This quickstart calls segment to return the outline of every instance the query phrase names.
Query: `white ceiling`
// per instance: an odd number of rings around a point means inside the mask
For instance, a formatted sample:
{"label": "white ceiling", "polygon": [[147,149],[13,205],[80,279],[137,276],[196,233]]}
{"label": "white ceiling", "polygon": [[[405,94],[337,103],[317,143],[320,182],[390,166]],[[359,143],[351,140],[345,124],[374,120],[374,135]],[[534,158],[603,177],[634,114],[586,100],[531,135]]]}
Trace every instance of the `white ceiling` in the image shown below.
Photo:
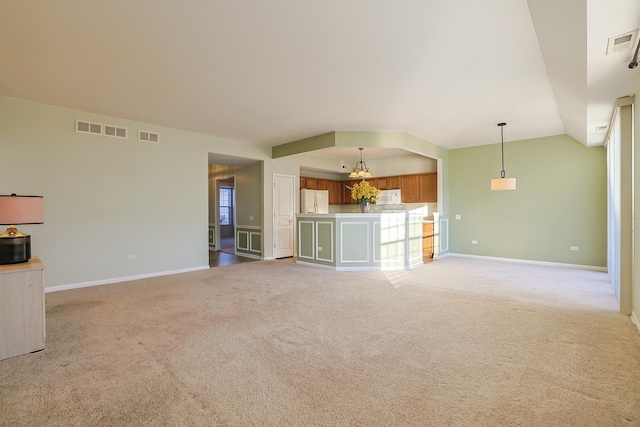
{"label": "white ceiling", "polygon": [[506,121],[505,141],[567,133],[586,145],[602,144],[605,134],[592,132],[596,125],[608,124],[616,98],[633,94],[640,79],[640,69],[627,69],[633,50],[606,57],[607,38],[640,28],[640,3],[636,0],[442,0],[327,0],[319,1],[289,0],[152,0],[87,2],[82,0],[34,1],[0,0],[0,94],[39,102],[271,146],[332,131],[351,130],[403,131],[449,149],[499,142],[498,122]]}

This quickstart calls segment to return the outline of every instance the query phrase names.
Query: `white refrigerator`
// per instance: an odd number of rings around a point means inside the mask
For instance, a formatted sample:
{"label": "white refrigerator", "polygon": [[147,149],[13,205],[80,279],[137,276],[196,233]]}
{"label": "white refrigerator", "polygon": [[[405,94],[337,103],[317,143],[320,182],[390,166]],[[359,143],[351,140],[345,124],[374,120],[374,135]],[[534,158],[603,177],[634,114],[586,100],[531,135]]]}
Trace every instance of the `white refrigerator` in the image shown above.
{"label": "white refrigerator", "polygon": [[328,196],[329,198],[328,190],[321,190],[301,189],[300,203],[301,213],[309,213],[324,214],[328,213]]}

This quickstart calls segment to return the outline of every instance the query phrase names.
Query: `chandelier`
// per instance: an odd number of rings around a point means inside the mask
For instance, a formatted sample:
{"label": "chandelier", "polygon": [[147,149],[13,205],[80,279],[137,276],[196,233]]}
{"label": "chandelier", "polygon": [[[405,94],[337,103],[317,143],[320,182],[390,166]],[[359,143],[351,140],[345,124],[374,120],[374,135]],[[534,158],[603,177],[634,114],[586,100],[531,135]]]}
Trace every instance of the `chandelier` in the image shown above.
{"label": "chandelier", "polygon": [[365,148],[359,148],[360,152],[360,161],[356,163],[356,165],[352,171],[349,176],[351,178],[355,178],[359,177],[364,178],[369,178],[373,176],[367,167],[365,162],[362,159],[362,153]]}

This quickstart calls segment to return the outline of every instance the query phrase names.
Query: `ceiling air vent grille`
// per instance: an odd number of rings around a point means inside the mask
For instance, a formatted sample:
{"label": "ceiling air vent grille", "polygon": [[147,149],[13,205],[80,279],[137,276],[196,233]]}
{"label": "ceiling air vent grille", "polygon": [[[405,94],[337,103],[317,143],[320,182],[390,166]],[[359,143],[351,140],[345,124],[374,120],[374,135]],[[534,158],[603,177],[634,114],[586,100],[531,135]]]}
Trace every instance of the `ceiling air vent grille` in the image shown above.
{"label": "ceiling air vent grille", "polygon": [[159,143],[159,134],[157,133],[147,131],[139,130],[138,135],[138,140],[144,142]]}
{"label": "ceiling air vent grille", "polygon": [[127,130],[128,129],[109,125],[104,125],[104,135],[112,137],[120,138],[125,139],[127,138]]}
{"label": "ceiling air vent grille", "polygon": [[605,54],[610,55],[617,52],[622,52],[626,50],[634,48],[636,46],[638,39],[638,34],[640,29],[636,29],[636,30],[613,37],[608,39],[607,53]]}

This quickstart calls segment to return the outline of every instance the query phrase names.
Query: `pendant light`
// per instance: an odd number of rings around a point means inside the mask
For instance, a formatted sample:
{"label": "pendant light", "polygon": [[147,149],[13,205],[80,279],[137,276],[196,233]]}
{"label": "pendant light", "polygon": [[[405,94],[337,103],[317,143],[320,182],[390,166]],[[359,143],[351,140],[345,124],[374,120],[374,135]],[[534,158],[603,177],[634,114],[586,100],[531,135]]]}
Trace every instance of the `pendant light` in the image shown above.
{"label": "pendant light", "polygon": [[348,177],[353,178],[368,178],[372,177],[372,175],[367,167],[365,162],[362,159],[362,153],[365,148],[359,148],[360,152],[360,161],[356,163],[356,165],[353,170]]}
{"label": "pendant light", "polygon": [[502,160],[502,164],[501,177],[496,179],[491,179],[491,190],[493,191],[512,190],[516,190],[516,178],[505,178],[504,157],[504,145],[503,128],[507,123],[497,123],[501,130],[501,144]]}

